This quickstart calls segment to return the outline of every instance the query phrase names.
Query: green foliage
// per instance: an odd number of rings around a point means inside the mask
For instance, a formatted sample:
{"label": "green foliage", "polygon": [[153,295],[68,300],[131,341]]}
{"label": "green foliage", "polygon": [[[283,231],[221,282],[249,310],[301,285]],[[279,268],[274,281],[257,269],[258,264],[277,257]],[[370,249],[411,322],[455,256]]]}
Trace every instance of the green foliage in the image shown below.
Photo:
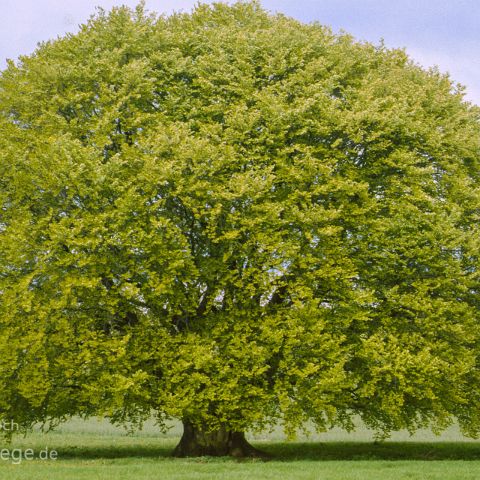
{"label": "green foliage", "polygon": [[355,414],[380,433],[429,425],[440,430],[456,417],[466,434],[475,435],[480,431],[479,322],[479,188],[480,110],[462,100],[462,94],[445,75],[420,69],[401,51],[356,42],[316,24],[306,25],[280,15],[272,17],[256,3],[199,5],[193,13],[159,17],[121,7],[96,14],[78,33],[40,45],[34,54],[9,63],[0,80],[0,415],[27,428],[37,421],[55,422],[73,415],[104,415],[116,422],[138,422],[155,412],[161,425],[167,417],[185,418],[212,430],[223,424],[235,430],[266,427],[280,420],[291,433],[310,418],[320,431],[336,424],[349,428]]}

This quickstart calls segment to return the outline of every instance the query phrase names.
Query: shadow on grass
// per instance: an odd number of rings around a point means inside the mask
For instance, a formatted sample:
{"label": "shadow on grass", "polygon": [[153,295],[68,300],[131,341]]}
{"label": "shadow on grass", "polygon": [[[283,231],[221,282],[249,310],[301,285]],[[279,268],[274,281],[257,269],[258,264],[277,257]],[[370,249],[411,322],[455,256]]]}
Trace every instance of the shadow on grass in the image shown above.
{"label": "shadow on grass", "polygon": [[[480,443],[472,442],[438,442],[432,443],[398,442],[369,443],[363,442],[290,443],[272,443],[255,443],[256,447],[264,451],[272,457],[268,460],[279,461],[330,461],[387,460],[480,460]],[[129,445],[125,446],[80,447],[76,446],[62,447],[57,449],[60,459],[111,459],[134,458],[172,458],[173,447],[162,445],[157,446]]]}
{"label": "shadow on grass", "polygon": [[91,447],[85,446],[68,446],[56,448],[59,458],[66,459],[80,459],[84,460],[107,459],[140,458],[157,458],[161,457],[166,458],[172,457],[172,454],[174,446],[163,446],[165,445],[154,446],[135,445],[121,446],[115,445],[110,447],[108,446]]}
{"label": "shadow on grass", "polygon": [[360,442],[327,442],[323,443],[266,443],[260,447],[273,456],[274,459],[281,461],[310,460],[351,460],[475,460],[480,460],[480,443],[468,442],[437,442],[433,443],[423,442],[382,442],[378,443]]}

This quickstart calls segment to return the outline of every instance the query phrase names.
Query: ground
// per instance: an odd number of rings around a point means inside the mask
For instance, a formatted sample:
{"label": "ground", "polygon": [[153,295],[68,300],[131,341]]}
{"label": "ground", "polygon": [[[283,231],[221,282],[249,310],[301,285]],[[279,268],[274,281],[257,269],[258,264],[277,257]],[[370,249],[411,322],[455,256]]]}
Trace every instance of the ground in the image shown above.
{"label": "ground", "polygon": [[106,479],[125,480],[171,480],[202,479],[209,480],[242,479],[325,480],[395,480],[400,479],[437,480],[477,480],[480,476],[480,441],[470,441],[460,436],[457,429],[452,427],[439,438],[422,431],[413,438],[402,432],[395,435],[392,440],[381,444],[373,444],[371,433],[361,427],[354,435],[337,430],[307,439],[301,437],[296,442],[286,442],[280,431],[250,437],[253,444],[272,454],[274,459],[269,461],[249,460],[240,461],[222,458],[175,459],[170,456],[180,434],[179,426],[175,425],[167,435],[158,435],[153,424],[147,424],[144,430],[131,436],[102,422],[73,420],[51,434],[36,432],[24,438],[18,438],[10,445],[3,443],[1,447],[12,453],[14,449],[32,450],[35,457],[56,452],[59,458],[44,460],[0,460],[0,478],[11,480],[102,480]]}

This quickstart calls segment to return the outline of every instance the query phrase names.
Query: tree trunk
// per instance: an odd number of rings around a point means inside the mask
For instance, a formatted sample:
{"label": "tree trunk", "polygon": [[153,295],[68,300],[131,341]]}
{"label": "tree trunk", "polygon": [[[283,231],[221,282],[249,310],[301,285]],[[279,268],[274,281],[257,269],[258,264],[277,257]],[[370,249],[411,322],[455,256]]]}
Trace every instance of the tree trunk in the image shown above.
{"label": "tree trunk", "polygon": [[224,427],[212,432],[207,432],[187,421],[183,421],[184,430],[182,437],[173,454],[177,457],[219,456],[231,456],[239,458],[247,457],[264,458],[268,458],[267,454],[258,450],[254,447],[246,440],[243,432],[234,432],[229,430]]}

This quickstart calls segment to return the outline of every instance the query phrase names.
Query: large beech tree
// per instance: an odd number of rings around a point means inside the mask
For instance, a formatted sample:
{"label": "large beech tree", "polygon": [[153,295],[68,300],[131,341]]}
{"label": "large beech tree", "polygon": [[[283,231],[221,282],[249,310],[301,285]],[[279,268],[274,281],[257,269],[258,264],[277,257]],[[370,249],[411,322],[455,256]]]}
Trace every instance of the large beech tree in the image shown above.
{"label": "large beech tree", "polygon": [[271,15],[255,3],[198,5],[193,13],[155,17],[142,8],[100,11],[77,32],[40,45],[34,53],[10,63],[0,76],[0,418],[13,420],[27,430],[38,421],[53,425],[74,415],[106,417],[117,423],[137,423],[154,414],[161,428],[170,417],[183,420],[185,431],[176,455],[255,455],[243,432],[280,423],[291,433],[309,421],[320,431],[338,425],[351,429],[356,415],[380,434],[404,428],[430,427],[437,431],[457,420],[465,434],[476,436],[480,430],[479,310],[480,108],[463,101],[462,89],[436,70],[424,71],[403,52],[358,41],[317,24],[306,25],[280,15]]}

